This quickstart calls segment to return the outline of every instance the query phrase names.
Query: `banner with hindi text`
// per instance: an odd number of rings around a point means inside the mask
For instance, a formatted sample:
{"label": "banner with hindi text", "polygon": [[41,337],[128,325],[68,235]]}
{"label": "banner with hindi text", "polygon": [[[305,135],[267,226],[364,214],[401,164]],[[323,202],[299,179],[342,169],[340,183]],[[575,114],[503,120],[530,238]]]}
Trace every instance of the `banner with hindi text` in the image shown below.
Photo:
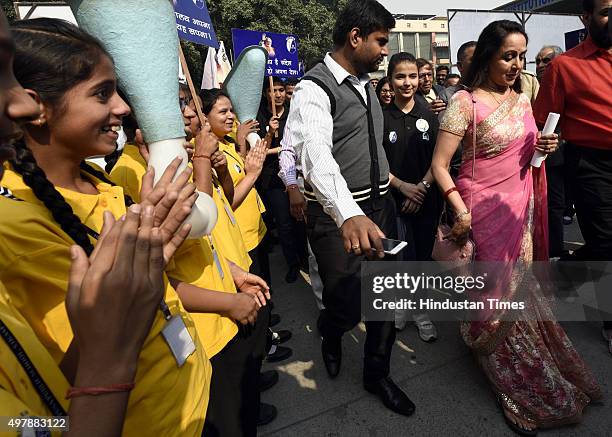
{"label": "banner with hindi text", "polygon": [[289,34],[283,34],[268,32],[237,29],[232,29],[232,34],[234,53],[234,61],[238,58],[241,52],[247,47],[255,45],[261,45],[268,53],[268,63],[266,71],[266,76],[271,76],[289,78],[299,78],[301,74],[299,66],[298,51],[299,42],[297,36]]}

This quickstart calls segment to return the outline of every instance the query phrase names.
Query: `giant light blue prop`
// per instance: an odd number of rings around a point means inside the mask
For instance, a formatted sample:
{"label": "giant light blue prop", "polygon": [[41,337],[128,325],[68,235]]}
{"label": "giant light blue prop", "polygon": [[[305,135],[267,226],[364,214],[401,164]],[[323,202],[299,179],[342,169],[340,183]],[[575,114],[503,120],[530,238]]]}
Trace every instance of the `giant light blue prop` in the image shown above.
{"label": "giant light blue prop", "polygon": [[[80,27],[100,39],[113,58],[120,87],[125,93],[149,148],[150,156],[149,163],[155,170],[155,183],[159,180],[168,165],[178,156],[183,158],[181,171],[187,166],[188,158],[183,146],[185,134],[183,120],[178,101],[178,38],[174,12],[171,1],[166,0],[68,0],[69,4]],[[188,221],[192,226],[190,237],[195,238],[211,233],[217,219],[217,209],[211,197],[204,193],[200,192]]]}
{"label": "giant light blue prop", "polygon": [[[230,73],[224,82],[224,88],[230,97],[235,112],[239,121],[242,123],[249,120],[255,120],[258,112],[261,100],[261,92],[265,75],[265,71],[267,63],[267,53],[265,49],[259,46],[251,46],[244,49],[235,63]],[[247,137],[250,146],[254,147],[259,137],[256,133],[250,133]]]}

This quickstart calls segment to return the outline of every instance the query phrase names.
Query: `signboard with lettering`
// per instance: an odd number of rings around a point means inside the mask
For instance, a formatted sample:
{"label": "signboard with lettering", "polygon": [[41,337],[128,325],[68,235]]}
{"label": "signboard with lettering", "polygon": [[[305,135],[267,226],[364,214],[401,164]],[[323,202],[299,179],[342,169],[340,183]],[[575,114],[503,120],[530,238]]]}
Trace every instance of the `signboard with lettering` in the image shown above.
{"label": "signboard with lettering", "polygon": [[181,39],[219,49],[219,44],[204,0],[173,0],[178,33]]}
{"label": "signboard with lettering", "polygon": [[301,77],[298,55],[298,39],[295,35],[237,29],[232,29],[232,34],[234,53],[234,60],[236,60],[240,54],[246,47],[254,45],[261,45],[268,53],[268,63],[266,71],[266,76],[270,76],[290,78],[296,78]]}

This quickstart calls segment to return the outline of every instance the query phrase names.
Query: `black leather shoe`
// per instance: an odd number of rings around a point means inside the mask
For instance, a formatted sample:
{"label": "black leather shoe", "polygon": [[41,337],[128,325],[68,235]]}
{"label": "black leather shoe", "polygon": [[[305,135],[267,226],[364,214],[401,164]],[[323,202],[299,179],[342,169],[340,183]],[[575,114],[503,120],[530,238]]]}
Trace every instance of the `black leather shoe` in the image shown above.
{"label": "black leather shoe", "polygon": [[278,331],[273,331],[272,334],[272,344],[274,345],[278,345],[286,342],[291,339],[292,335],[292,332],[288,330],[280,330]]}
{"label": "black leather shoe", "polygon": [[263,392],[271,388],[277,383],[279,379],[279,373],[275,370],[268,370],[270,371],[261,372],[259,382],[259,392]]}
{"label": "black leather shoe", "polygon": [[415,410],[415,405],[399,387],[394,383],[390,377],[387,377],[372,383],[364,383],[364,388],[369,392],[378,396],[386,407],[391,410],[402,415],[409,416],[413,414]]}
{"label": "black leather shoe", "polygon": [[270,404],[260,403],[260,408],[258,421],[257,426],[263,426],[268,424],[272,422],[277,416],[277,411],[276,407]]}
{"label": "black leather shoe", "polygon": [[269,363],[279,362],[287,359],[292,356],[292,349],[287,347],[281,346],[272,346],[276,348],[273,353],[268,353],[265,360]]}
{"label": "black leather shoe", "polygon": [[288,283],[295,283],[297,280],[299,276],[299,270],[300,272],[299,266],[293,266],[288,269],[288,270],[285,277],[285,281]]}
{"label": "black leather shoe", "polygon": [[331,340],[324,337],[323,336],[321,345],[322,355],[326,370],[329,376],[329,377],[333,379],[337,377],[340,371],[342,355],[341,339],[335,339]]}

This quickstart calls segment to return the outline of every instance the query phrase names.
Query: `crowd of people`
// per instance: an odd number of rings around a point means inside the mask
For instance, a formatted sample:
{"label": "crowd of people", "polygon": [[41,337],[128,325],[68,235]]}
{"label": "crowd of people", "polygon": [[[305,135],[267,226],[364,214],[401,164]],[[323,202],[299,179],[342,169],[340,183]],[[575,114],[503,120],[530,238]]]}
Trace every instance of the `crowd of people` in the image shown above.
{"label": "crowd of people", "polygon": [[[461,247],[470,239],[476,245],[475,261],[498,262],[510,267],[496,290],[508,301],[522,296],[534,313],[510,322],[495,312],[457,326],[496,396],[505,422],[519,435],[535,435],[538,430],[581,422],[585,406],[603,397],[600,386],[551,311],[538,283],[528,280],[520,265],[549,260],[612,261],[612,30],[609,20],[610,0],[584,0],[584,21],[590,35],[567,53],[555,46],[543,47],[536,56],[536,76],[525,71],[529,37],[519,23],[503,20],[487,24],[477,41],[465,41],[457,51],[457,73],[405,52],[391,56],[385,78],[371,79],[385,57],[394,17],[376,0],[351,0],[340,14],[333,31],[333,49],[297,83],[274,78],[264,83],[257,119],[237,121],[230,96],[220,88],[194,94],[181,82],[177,98],[183,117],[189,166],[180,172],[181,160],[177,157],[160,176],[148,166],[149,148],[117,80],[112,58],[100,41],[72,24],[49,18],[18,21],[9,26],[3,13],[0,17],[0,160],[0,357],[0,417],[70,417],[69,435],[161,435],[252,436],[278,415],[275,406],[260,401],[260,393],[279,381],[276,370],[262,372],[262,362],[281,362],[291,356],[290,331],[273,329],[282,319],[274,310],[274,284],[269,259],[273,244],[279,244],[286,264],[285,283],[293,284],[307,271],[319,312],[322,362],[330,379],[341,374],[343,336],[362,320],[360,263],[366,260],[430,261],[441,214],[452,228],[448,238]],[[412,321],[424,343],[436,341],[438,332],[428,313],[396,310],[394,321],[365,321],[363,386],[393,412],[410,417],[417,407],[389,375],[396,334]],[[189,240],[190,225],[184,224],[200,192],[212,196],[219,216],[210,236]],[[565,249],[563,229],[575,213],[586,244],[572,253]],[[382,238],[400,239],[408,244],[396,257],[385,255]],[[602,311],[602,335],[612,355],[612,314]],[[544,135],[541,131],[550,112],[562,114],[557,133]],[[612,307],[612,294],[607,290],[596,295],[602,309]],[[548,157],[540,169],[529,164],[536,150]],[[106,156],[104,169],[86,161],[91,156]],[[116,147],[121,129],[127,140],[121,151]],[[252,148],[246,138],[253,132],[261,138]]]}

